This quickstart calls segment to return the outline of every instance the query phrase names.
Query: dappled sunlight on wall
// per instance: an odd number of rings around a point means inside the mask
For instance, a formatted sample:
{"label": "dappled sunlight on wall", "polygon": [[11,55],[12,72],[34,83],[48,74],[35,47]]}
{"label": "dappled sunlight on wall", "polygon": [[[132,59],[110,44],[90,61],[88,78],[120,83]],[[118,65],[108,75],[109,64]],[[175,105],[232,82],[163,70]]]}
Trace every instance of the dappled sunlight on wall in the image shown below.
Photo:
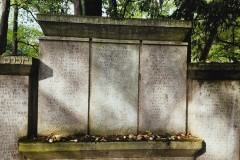
{"label": "dappled sunlight on wall", "polygon": [[[38,115],[39,119],[38,126],[39,130],[39,134],[48,135],[52,133],[61,134],[72,134],[80,131],[87,132],[88,114],[88,98],[89,54],[89,47],[88,43],[84,43],[63,41],[46,41],[42,40],[40,44],[40,53],[42,62],[40,63],[39,82],[39,101],[38,105],[39,111]],[[51,68],[47,70],[46,68]]]}
{"label": "dappled sunlight on wall", "polygon": [[183,45],[152,45],[143,45],[141,54],[140,59],[141,60],[140,65],[141,80],[140,81],[140,104],[140,119],[139,117],[141,131],[150,130],[157,132],[160,130],[167,131],[173,134],[185,133],[186,111],[186,70],[187,66],[186,62],[187,56],[187,47]]}
{"label": "dappled sunlight on wall", "polygon": [[8,76],[0,75],[0,144],[1,142],[0,151],[0,159],[5,160],[23,160],[23,156],[18,152],[18,147],[17,142],[20,137],[26,136],[27,132],[28,110],[28,76]]}
{"label": "dappled sunlight on wall", "polygon": [[126,44],[104,43],[93,43],[92,50],[91,72],[90,101],[90,130],[91,134],[124,134],[137,133],[137,125],[138,103],[138,87],[139,49],[139,45],[133,44]]}
{"label": "dappled sunlight on wall", "polygon": [[189,130],[191,133],[204,139],[206,143],[206,153],[202,156],[198,158],[202,160],[208,159],[215,160],[223,160],[230,159],[235,160],[239,159],[239,140],[238,142],[239,132],[238,130],[239,126],[239,118],[240,114],[239,109],[239,89],[240,89],[238,81],[213,81],[189,80],[189,106],[188,104],[189,112]]}

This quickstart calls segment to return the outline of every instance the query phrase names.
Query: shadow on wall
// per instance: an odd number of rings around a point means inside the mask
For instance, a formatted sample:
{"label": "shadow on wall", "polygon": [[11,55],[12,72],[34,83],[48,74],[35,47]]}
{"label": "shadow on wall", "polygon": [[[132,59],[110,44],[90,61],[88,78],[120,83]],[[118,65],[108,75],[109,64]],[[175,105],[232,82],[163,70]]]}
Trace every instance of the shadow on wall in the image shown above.
{"label": "shadow on wall", "polygon": [[39,72],[40,70],[39,77],[39,81],[52,77],[53,77],[53,69],[52,69],[48,66],[42,62],[40,60],[39,62],[39,67],[40,65]]}
{"label": "shadow on wall", "polygon": [[[139,52],[134,53],[126,52],[123,47],[115,46],[116,50],[115,51],[112,44],[110,44],[113,49],[113,51],[105,53],[106,48],[104,50],[104,57],[99,57],[99,55],[95,55],[96,63],[92,66],[95,71],[91,78],[95,77],[97,88],[101,88],[94,96],[100,97],[96,105],[92,105],[94,100],[91,96],[90,105],[91,113],[93,111],[101,117],[93,122],[98,123],[102,128],[117,126],[117,125],[121,127],[128,125],[132,128],[135,124],[135,128],[137,128],[138,100],[138,74]],[[179,52],[179,48],[169,49],[170,47],[165,47],[163,52],[160,56],[157,54],[153,54],[158,57],[153,57],[152,60],[154,64],[152,69],[155,69],[152,74],[157,76],[162,66],[156,66],[160,60],[155,62],[156,58],[161,59],[164,64],[163,72],[167,72],[163,76],[168,76],[166,80],[160,76],[157,77],[164,80],[160,82],[164,86],[159,88],[158,82],[146,86],[147,90],[153,90],[155,91],[152,96],[154,103],[150,104],[146,103],[142,105],[141,111],[144,125],[141,129],[144,131],[149,129],[152,130],[177,130],[178,132],[185,132],[185,123],[186,118],[185,107],[186,101],[185,94],[186,86],[181,84],[181,82],[176,81],[175,77],[178,77],[180,71],[184,75],[183,70],[175,69],[179,67],[174,67],[175,63],[181,62],[180,66],[184,66],[185,61],[182,60],[183,56],[173,56]],[[89,61],[81,61],[76,64],[74,70],[72,64],[63,67],[63,63],[56,63],[52,69],[41,61],[40,68],[40,75],[39,80],[44,80],[51,77],[55,80],[52,84],[53,86],[46,85],[48,92],[44,90],[40,91],[41,103],[44,109],[40,106],[41,114],[52,114],[48,116],[41,116],[40,122],[43,123],[44,121],[53,127],[52,123],[58,123],[58,127],[62,127],[59,123],[62,121],[63,124],[72,123],[66,120],[58,120],[57,122],[58,117],[52,118],[59,112],[61,119],[71,116],[70,115],[65,117],[61,112],[74,112],[74,116],[81,116],[80,109],[75,109],[84,106],[79,106],[77,99],[72,97],[77,94],[77,98],[81,97],[76,92],[84,91],[83,86],[87,85],[84,78],[86,75],[77,76],[69,72],[78,73],[78,71],[81,66],[76,66],[80,63],[87,67]],[[63,51],[59,51],[58,53],[65,56],[65,59],[73,60],[77,61],[73,54],[60,53]],[[105,89],[109,89],[109,98],[105,100],[104,96],[98,96],[107,92]],[[115,107],[112,111],[113,102],[109,102],[110,99],[116,103],[121,103],[121,107]],[[102,67],[106,67],[110,73],[106,73],[105,71],[97,71]],[[168,56],[162,57],[166,53],[174,53],[170,60]],[[134,51],[140,49],[137,45],[132,48],[128,49]],[[158,53],[159,47],[154,48],[154,53]],[[181,77],[181,81],[185,81],[186,76]],[[56,61],[57,56],[49,58]],[[103,65],[100,61],[100,58],[104,59]],[[125,51],[119,53],[119,48]],[[174,73],[170,78],[168,73]],[[100,50],[97,50],[94,54],[98,54]],[[105,119],[100,116],[107,115]],[[68,46],[70,44],[67,43],[62,45]],[[75,100],[77,103],[70,105]],[[66,90],[70,93],[64,94]],[[109,119],[115,122],[110,123]],[[92,83],[90,87],[94,89]],[[73,86],[77,90],[72,90]],[[63,68],[67,71],[62,72]],[[53,69],[55,74],[53,78]],[[149,98],[146,92],[146,98]],[[76,76],[74,79],[71,75]],[[168,62],[172,60],[172,64]],[[91,81],[95,82],[93,78]],[[53,89],[49,89],[51,86]],[[82,102],[84,100],[80,98]],[[109,83],[106,82],[107,79]]]}
{"label": "shadow on wall", "polygon": [[92,127],[92,132],[96,134],[104,134],[108,133],[117,134],[128,134],[137,132],[137,125],[138,103],[138,82],[139,50],[138,52],[139,46],[138,45],[124,44],[100,44],[94,43],[93,45],[92,62],[91,66],[92,70],[91,75],[91,85],[90,92],[91,90],[90,111],[91,109],[90,118],[90,124]]}
{"label": "shadow on wall", "polygon": [[237,122],[240,116],[239,109],[239,81],[224,81],[214,80],[210,81],[202,80],[189,80],[190,87],[189,98],[189,127],[191,132],[195,135],[200,137],[205,140],[207,145],[206,152],[200,159],[238,159],[239,142],[235,140],[240,136],[239,135],[238,128],[239,122]]}
{"label": "shadow on wall", "polygon": [[[39,123],[43,123],[40,126],[39,131],[39,132],[48,135],[54,132],[54,134],[68,135],[73,134],[80,132],[88,133],[87,132],[87,119],[79,114],[79,107],[77,106],[74,108],[69,108],[68,103],[57,97],[51,94],[45,93],[41,90],[42,99],[43,99],[50,102],[48,106],[44,107],[43,111],[40,113],[45,115],[43,116],[39,115]],[[82,129],[85,128],[85,130]]]}
{"label": "shadow on wall", "polygon": [[88,92],[89,50],[89,46],[88,42],[84,42],[60,41],[46,41],[42,40],[40,44],[40,53],[42,61],[40,65],[39,72],[40,77],[39,78],[38,114],[38,129],[40,134],[50,134],[53,132],[57,134],[73,134],[80,130],[87,130],[88,101]]}
{"label": "shadow on wall", "polygon": [[18,149],[17,142],[19,138],[25,136],[27,133],[27,122],[28,112],[27,114],[28,108],[27,106],[28,102],[28,80],[29,80],[27,76],[0,75],[0,145],[1,143],[0,150],[0,160],[23,160],[23,157],[18,153]]}
{"label": "shadow on wall", "polygon": [[186,129],[186,66],[186,62],[184,54],[183,55],[185,47],[179,46],[157,46],[145,45],[143,48],[143,53],[141,53],[141,70],[140,93],[140,125],[142,130],[153,130],[157,132],[163,130],[169,132],[173,134],[185,133]]}
{"label": "shadow on wall", "polygon": [[[0,142],[2,145],[0,148],[1,149],[0,154],[1,158],[0,159],[4,159],[19,160],[24,160],[24,157],[18,151],[18,147],[16,144],[20,137],[22,137],[27,133],[20,133],[22,129],[22,127],[20,123],[24,124],[23,122],[15,121],[11,120],[13,121],[7,122],[3,122],[1,121],[0,127],[5,130],[3,135],[0,130]],[[26,131],[26,127],[24,125],[24,131]]]}
{"label": "shadow on wall", "polygon": [[[40,115],[38,115],[39,113],[39,112],[38,112],[34,113],[33,113],[35,117],[31,117],[33,118],[28,120],[33,121],[35,120],[41,123],[42,123],[38,129],[40,133],[46,133],[46,136],[47,135],[51,134],[54,130],[54,133],[71,134],[76,133],[78,130],[77,126],[83,126],[82,125],[87,123],[85,119],[80,116],[74,110],[78,110],[77,109],[71,108],[69,109],[67,104],[68,102],[56,96],[51,92],[47,93],[43,90],[40,91],[41,97],[45,101],[47,101],[47,106],[44,106],[43,112],[41,112],[40,113],[40,114],[44,114],[44,116]],[[40,60],[39,63],[39,81],[45,80],[49,78],[53,77],[53,69],[48,66],[42,62]],[[42,107],[38,109],[42,110]],[[86,125],[84,125],[85,128],[87,128]],[[62,76],[64,80],[64,76],[62,75]],[[80,121],[82,124],[79,124]],[[38,117],[38,119],[34,118]],[[80,127],[78,128],[82,128],[84,127]],[[66,85],[69,86],[70,84]],[[58,87],[57,84],[56,87]],[[37,93],[32,93],[35,94]]]}
{"label": "shadow on wall", "polygon": [[194,158],[198,158],[199,157],[205,153],[206,153],[206,143],[204,140],[202,143],[202,149],[198,151],[197,152],[194,156]]}

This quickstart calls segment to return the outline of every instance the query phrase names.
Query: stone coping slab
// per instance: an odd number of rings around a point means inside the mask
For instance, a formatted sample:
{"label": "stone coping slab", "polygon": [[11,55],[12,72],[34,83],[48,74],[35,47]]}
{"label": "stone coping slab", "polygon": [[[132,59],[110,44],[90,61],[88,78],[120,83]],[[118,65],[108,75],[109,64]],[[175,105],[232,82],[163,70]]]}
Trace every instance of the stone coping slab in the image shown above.
{"label": "stone coping slab", "polygon": [[37,19],[42,29],[45,36],[75,37],[86,38],[100,38],[107,39],[130,40],[148,40],[171,41],[188,41],[188,36],[190,32],[191,27],[191,23],[186,21],[166,20],[160,20],[138,19],[121,19],[102,17],[98,17],[67,15],[56,15],[42,14],[38,14]]}
{"label": "stone coping slab", "polygon": [[89,41],[96,43],[111,43],[128,44],[142,44],[159,45],[167,45],[182,46],[186,46],[189,44],[186,42],[168,41],[153,41],[143,40],[145,41],[137,40],[122,40],[106,39],[102,39],[94,38],[90,40],[90,38],[85,38],[71,37],[67,37],[49,36],[43,36],[45,37],[40,37],[39,40],[52,41],[64,41],[81,42],[91,42]]}
{"label": "stone coping slab", "polygon": [[33,58],[24,56],[0,56],[0,75],[29,75],[31,72],[33,61],[36,61]]}
{"label": "stone coping slab", "polygon": [[240,64],[238,63],[192,63],[188,64],[188,71],[187,69],[188,75],[188,79],[203,80],[240,80]]}
{"label": "stone coping slab", "polygon": [[191,63],[189,64],[188,65],[188,70],[240,70],[240,63]]}
{"label": "stone coping slab", "polygon": [[101,157],[102,158],[132,158],[155,157],[193,157],[200,153],[200,152],[204,147],[204,142],[198,138],[193,140],[171,141],[167,142],[159,141],[137,142],[96,142],[98,143],[90,142],[59,142],[53,143],[41,142],[19,141],[19,150],[26,158],[31,159],[62,159],[66,158],[70,159],[97,158]]}

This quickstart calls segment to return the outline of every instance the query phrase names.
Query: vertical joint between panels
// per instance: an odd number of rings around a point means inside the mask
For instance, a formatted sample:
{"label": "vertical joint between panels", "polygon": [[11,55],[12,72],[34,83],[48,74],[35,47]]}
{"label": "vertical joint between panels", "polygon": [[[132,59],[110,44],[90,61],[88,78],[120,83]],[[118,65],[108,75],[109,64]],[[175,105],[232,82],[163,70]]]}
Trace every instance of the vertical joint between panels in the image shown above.
{"label": "vertical joint between panels", "polygon": [[186,134],[189,132],[188,129],[189,131],[188,126],[188,115],[189,117],[188,110],[188,98],[189,92],[188,94],[189,89],[188,82],[188,73],[186,68],[186,115],[185,122],[186,120],[185,125],[185,130]]}
{"label": "vertical joint between panels", "polygon": [[141,61],[140,57],[141,59],[142,47],[142,40],[140,40],[139,47],[139,57],[138,61],[139,59],[138,66],[139,64],[138,69],[138,99],[137,108],[138,106],[137,111],[137,133],[141,132],[140,131],[140,126],[139,128],[140,122],[140,114],[139,116],[140,112],[140,88],[141,74]]}
{"label": "vertical joint between panels", "polygon": [[89,68],[88,83],[88,118],[87,116],[88,120],[87,125],[88,125],[87,128],[87,134],[91,135],[89,134],[91,134],[90,131],[90,109],[91,109],[90,107],[91,103],[90,105],[91,100],[90,102],[91,98],[91,72],[92,56],[92,38],[89,38]]}

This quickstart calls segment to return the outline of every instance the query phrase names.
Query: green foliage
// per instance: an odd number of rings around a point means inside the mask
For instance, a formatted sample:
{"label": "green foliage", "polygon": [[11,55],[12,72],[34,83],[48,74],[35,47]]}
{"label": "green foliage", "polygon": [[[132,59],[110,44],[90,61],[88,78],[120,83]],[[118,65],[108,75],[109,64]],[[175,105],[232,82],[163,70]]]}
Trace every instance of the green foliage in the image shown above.
{"label": "green foliage", "polygon": [[[174,5],[173,0],[107,0],[103,0],[103,4],[104,8],[106,11],[106,15],[110,17],[127,18],[146,18],[153,19],[169,17],[169,13],[171,13],[174,9]],[[114,5],[112,5],[114,1],[117,5],[116,9],[115,7],[114,9]]]}
{"label": "green foliage", "polygon": [[56,14],[67,14],[70,9],[69,5],[71,2],[71,0],[16,0],[18,5],[22,8],[31,12],[47,13]]}
{"label": "green foliage", "polygon": [[69,7],[69,3],[72,1],[68,0],[49,0],[51,1],[47,0],[37,0],[33,5],[37,10],[38,12],[43,13],[60,14],[65,14],[69,12],[70,8]]}
{"label": "green foliage", "polygon": [[[38,51],[39,47],[38,38],[43,35],[42,34],[36,21],[35,14],[36,13],[41,13],[62,14],[66,14],[69,12],[70,6],[69,8],[71,1],[69,0],[12,0],[11,2],[11,13],[12,11],[13,11],[13,7],[14,5],[18,5],[19,11],[19,19],[20,21],[18,27],[18,37],[17,35],[18,46],[17,55],[24,56],[29,56],[33,57],[38,58]],[[8,31],[7,48],[5,55],[11,55],[12,53],[12,40],[13,30],[12,32],[13,27],[12,23],[13,19],[13,15],[12,12],[10,15],[9,22],[10,22]]]}
{"label": "green foliage", "polygon": [[[28,56],[38,58],[38,50],[39,46],[38,39],[41,35],[42,37],[42,32],[35,28],[24,26],[26,25],[19,25],[18,30],[18,55],[21,56]],[[7,51],[6,53],[7,55],[11,55],[12,51],[12,42],[11,44],[12,38],[12,33],[13,35],[12,29],[12,25],[9,26],[8,37]]]}
{"label": "green foliage", "polygon": [[[193,26],[193,30],[191,39],[192,49],[192,61],[195,62],[201,61],[214,62],[236,62],[240,61],[240,54],[239,47],[240,41],[239,28],[240,24],[239,20],[240,10],[240,1],[238,0],[167,0],[103,0],[104,6],[106,11],[106,15],[111,17],[126,18],[139,18],[160,19],[167,18],[185,20],[192,21]],[[117,2],[117,7],[111,5]]]}
{"label": "green foliage", "polygon": [[[211,62],[236,62],[240,61],[240,0],[158,0],[102,0],[105,14],[109,17],[124,18],[137,18],[160,19],[166,18],[177,19],[192,21],[193,27],[191,40],[192,50],[192,62],[204,61]],[[42,33],[36,29],[36,25],[32,25],[35,20],[34,14],[37,12],[43,13],[60,14],[65,14],[69,13],[71,0],[16,0],[21,9],[20,18],[25,20],[19,27],[19,55],[26,55],[37,56],[37,51],[33,48],[37,48],[37,37]],[[11,48],[10,38],[12,33],[9,30],[8,47],[9,51]],[[12,1],[12,6],[14,2]]]}
{"label": "green foliage", "polygon": [[147,19],[148,18],[153,19],[157,19],[162,18],[169,17],[171,13],[174,8],[174,5],[173,0],[142,0],[138,2],[139,10],[144,13],[145,13]]}
{"label": "green foliage", "polygon": [[192,47],[192,61],[196,62],[197,61],[202,60],[210,62],[236,62],[240,61],[239,48],[240,41],[239,40],[239,33],[240,1],[238,0],[201,0],[197,1],[193,0],[175,0],[175,2],[177,9],[172,16],[172,18],[189,20],[193,22]]}

